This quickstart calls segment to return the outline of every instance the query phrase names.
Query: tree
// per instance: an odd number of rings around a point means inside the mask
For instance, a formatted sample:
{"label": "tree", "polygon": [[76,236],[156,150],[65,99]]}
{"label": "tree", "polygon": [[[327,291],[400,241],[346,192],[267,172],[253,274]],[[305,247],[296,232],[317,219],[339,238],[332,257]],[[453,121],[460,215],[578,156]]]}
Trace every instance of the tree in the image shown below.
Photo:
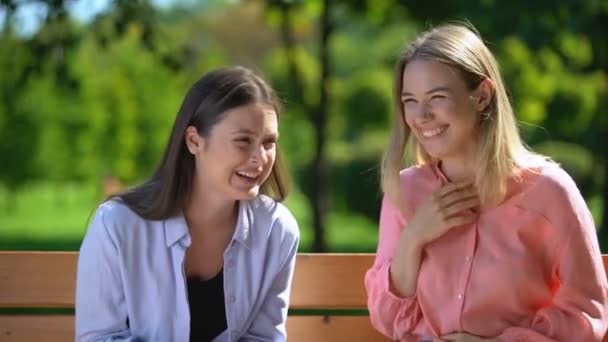
{"label": "tree", "polygon": [[35,116],[26,112],[20,107],[21,97],[27,81],[29,70],[29,66],[33,58],[25,43],[6,31],[0,38],[0,45],[3,47],[0,51],[0,103],[0,166],[0,182],[13,194],[24,184],[35,177],[34,163],[37,143],[40,127],[39,123]]}
{"label": "tree", "polygon": [[313,158],[308,168],[310,172],[310,187],[304,191],[308,198],[312,208],[313,220],[313,251],[322,252],[327,249],[325,234],[326,217],[329,206],[329,194],[328,190],[329,170],[326,156],[327,134],[327,125],[330,105],[329,80],[332,70],[329,42],[334,30],[331,19],[332,0],[323,0],[320,5],[319,34],[318,46],[320,67],[318,83],[318,96],[313,100],[304,96],[306,92],[300,69],[295,55],[296,51],[296,43],[293,31],[292,16],[293,6],[302,5],[286,1],[278,0],[276,1],[269,1],[269,5],[279,10],[281,19],[280,24],[280,35],[286,59],[291,88],[289,93],[308,115],[310,122],[314,128],[314,151]]}
{"label": "tree", "polygon": [[81,176],[87,179],[101,179],[107,175],[115,176],[125,183],[133,183],[149,175],[161,156],[182,95],[180,78],[176,78],[157,56],[140,44],[142,31],[138,25],[133,24],[123,37],[108,44],[104,47],[91,35],[84,40],[77,53],[73,67],[81,82],[79,96],[82,100],[81,112],[86,118],[87,124],[77,136],[77,158],[73,166]]}

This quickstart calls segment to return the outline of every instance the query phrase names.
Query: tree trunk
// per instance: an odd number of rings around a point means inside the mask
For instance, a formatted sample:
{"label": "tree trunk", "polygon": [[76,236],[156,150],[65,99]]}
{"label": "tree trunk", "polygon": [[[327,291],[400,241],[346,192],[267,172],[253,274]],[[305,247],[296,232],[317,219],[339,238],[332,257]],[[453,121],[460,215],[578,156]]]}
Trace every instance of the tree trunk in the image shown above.
{"label": "tree trunk", "polygon": [[321,67],[320,90],[320,98],[318,106],[313,115],[313,123],[315,127],[316,137],[316,144],[315,155],[312,166],[313,174],[312,190],[313,200],[313,227],[314,231],[313,250],[316,252],[325,252],[327,248],[325,238],[325,220],[329,203],[329,181],[329,171],[325,155],[327,118],[328,114],[329,104],[328,83],[331,70],[329,44],[329,38],[332,32],[332,28],[330,20],[330,0],[324,0],[321,21],[320,53]]}
{"label": "tree trunk", "polygon": [[321,21],[320,54],[321,69],[319,104],[309,104],[304,97],[304,85],[294,56],[295,40],[293,34],[290,15],[290,5],[284,1],[280,3],[282,16],[281,29],[281,38],[284,45],[289,75],[293,89],[292,94],[309,115],[315,130],[315,153],[311,165],[311,172],[312,182],[310,191],[305,191],[312,208],[313,222],[313,252],[323,252],[327,250],[325,235],[325,221],[329,203],[328,181],[329,171],[325,155],[326,139],[326,131],[329,102],[328,83],[331,70],[329,48],[329,39],[332,33],[332,28],[330,20],[330,0],[324,0]]}

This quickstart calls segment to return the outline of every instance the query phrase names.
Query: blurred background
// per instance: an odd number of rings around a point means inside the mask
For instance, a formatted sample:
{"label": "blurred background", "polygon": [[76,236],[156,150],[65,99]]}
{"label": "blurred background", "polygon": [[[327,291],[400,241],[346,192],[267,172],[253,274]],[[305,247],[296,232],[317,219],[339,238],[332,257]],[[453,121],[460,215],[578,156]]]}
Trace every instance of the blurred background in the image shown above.
{"label": "blurred background", "polygon": [[380,200],[378,163],[387,140],[391,109],[392,69],[398,53],[421,30],[448,21],[468,21],[475,25],[498,58],[526,141],[534,149],[553,157],[574,177],[593,214],[604,254],[608,251],[608,91],[608,46],[607,42],[608,0],[549,1],[510,1],[310,0],[193,1],[173,0],[0,0],[0,250],[77,250],[91,214],[107,194],[147,179],[159,160],[180,103],[190,85],[204,73],[219,66],[239,64],[255,68],[270,81],[284,101],[286,109],[281,122],[281,144],[290,169],[294,188],[286,203],[300,223],[302,235],[301,251],[374,252]]}

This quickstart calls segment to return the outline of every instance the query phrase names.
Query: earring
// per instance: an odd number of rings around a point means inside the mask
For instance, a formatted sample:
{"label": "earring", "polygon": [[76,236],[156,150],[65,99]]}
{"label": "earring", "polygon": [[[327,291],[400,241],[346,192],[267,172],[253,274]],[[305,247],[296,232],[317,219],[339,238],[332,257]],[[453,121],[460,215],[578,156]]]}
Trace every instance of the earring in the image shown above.
{"label": "earring", "polygon": [[[484,111],[480,112],[480,117],[482,121],[484,121],[490,119],[491,115],[491,111],[492,112],[488,104],[488,108],[487,106]],[[479,97],[471,95],[469,95],[469,99],[472,101],[476,101]]]}
{"label": "earring", "polygon": [[481,120],[484,121],[490,119],[491,115],[491,111],[490,109],[486,109],[486,110],[480,113]]}

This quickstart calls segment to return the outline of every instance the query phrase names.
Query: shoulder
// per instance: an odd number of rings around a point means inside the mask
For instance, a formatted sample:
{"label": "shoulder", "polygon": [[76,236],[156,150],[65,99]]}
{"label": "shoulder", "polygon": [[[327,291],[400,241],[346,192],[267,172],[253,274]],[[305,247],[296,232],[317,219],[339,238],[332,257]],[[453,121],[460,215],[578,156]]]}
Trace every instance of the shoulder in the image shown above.
{"label": "shoulder", "polygon": [[147,221],[141,217],[120,200],[112,199],[101,204],[98,209],[96,216],[100,216],[104,224],[108,227],[113,227],[138,225]]}
{"label": "shoulder", "polygon": [[521,197],[518,204],[519,206],[536,212],[542,215],[552,223],[555,227],[571,227],[578,226],[582,222],[592,222],[592,218],[586,203],[575,182],[571,176],[557,164],[550,163],[534,169],[526,171],[527,173],[523,191],[525,195]]}
{"label": "shoulder", "polygon": [[98,209],[98,214],[101,215],[106,223],[111,225],[119,223],[144,221],[144,219],[139,216],[124,203],[122,201],[115,199],[111,199],[101,204]]}
{"label": "shoulder", "polygon": [[550,163],[537,168],[528,172],[532,173],[531,180],[528,190],[531,192],[531,196],[538,200],[545,199],[551,199],[551,202],[562,205],[572,205],[582,200],[582,196],[575,182],[571,176],[557,164]]}
{"label": "shoulder", "polygon": [[277,235],[285,237],[291,240],[295,240],[299,239],[299,228],[295,218],[287,207],[271,198],[265,195],[259,195],[253,200],[249,201],[251,210],[254,216],[254,221],[257,229],[264,231],[269,235]]}
{"label": "shoulder", "polygon": [[143,227],[147,226],[149,222],[141,217],[133,211],[125,204],[119,200],[113,199],[101,204],[98,208],[88,229],[88,235],[100,236],[100,234],[104,235],[117,244],[121,241],[132,238],[138,239],[137,235],[149,231],[148,229],[138,229],[138,227]]}

